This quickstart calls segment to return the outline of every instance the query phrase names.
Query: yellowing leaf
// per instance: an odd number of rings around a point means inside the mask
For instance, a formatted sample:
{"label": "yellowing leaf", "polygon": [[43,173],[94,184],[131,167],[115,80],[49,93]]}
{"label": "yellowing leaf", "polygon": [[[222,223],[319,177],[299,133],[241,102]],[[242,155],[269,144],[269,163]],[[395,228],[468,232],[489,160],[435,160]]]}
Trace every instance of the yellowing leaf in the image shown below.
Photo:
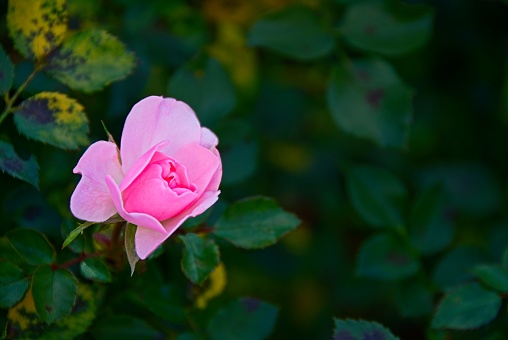
{"label": "yellowing leaf", "polygon": [[196,307],[200,309],[205,309],[209,301],[223,292],[226,286],[227,282],[226,272],[224,264],[221,262],[209,276],[209,284],[201,294],[197,296],[195,303]]}
{"label": "yellowing leaf", "polygon": [[99,90],[104,86],[114,81],[120,80],[129,74],[133,69],[135,65],[135,59],[133,54],[128,52],[124,44],[114,36],[104,31],[95,29],[91,29],[79,32],[65,39],[59,49],[50,55],[46,61],[44,71],[73,89],[86,92],[90,92]]}
{"label": "yellowing leaf", "polygon": [[8,311],[6,329],[6,338],[11,339],[69,339],[73,338],[87,330],[95,317],[96,307],[96,297],[95,293],[89,285],[81,284],[78,287],[78,291],[76,303],[70,314],[58,321],[49,325],[44,322],[37,316],[31,288],[26,293],[24,299]]}
{"label": "yellowing leaf", "polygon": [[10,0],[8,4],[7,25],[15,46],[25,57],[38,59],[48,54],[58,46],[62,41],[67,29],[67,21],[66,0]]}
{"label": "yellowing leaf", "polygon": [[88,120],[83,110],[83,106],[73,99],[63,94],[55,92],[42,92],[26,100],[18,107],[14,113],[14,120],[19,131],[27,137],[62,148],[70,149],[74,149],[80,146],[88,144]]}

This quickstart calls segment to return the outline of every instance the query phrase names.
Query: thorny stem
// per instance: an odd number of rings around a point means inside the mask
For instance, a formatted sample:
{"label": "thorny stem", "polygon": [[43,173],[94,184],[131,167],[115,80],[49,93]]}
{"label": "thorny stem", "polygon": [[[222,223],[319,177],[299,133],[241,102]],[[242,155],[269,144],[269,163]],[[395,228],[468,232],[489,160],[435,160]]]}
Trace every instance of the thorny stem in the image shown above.
{"label": "thorny stem", "polygon": [[59,269],[63,268],[67,268],[74,264],[78,263],[86,259],[96,257],[98,257],[102,254],[98,253],[83,253],[78,257],[74,258],[66,262],[58,264],[53,264],[52,267],[53,271]]}
{"label": "thorny stem", "polygon": [[27,78],[20,86],[13,95],[10,99],[8,95],[5,96],[6,107],[0,116],[0,124],[4,121],[7,116],[12,112],[12,108],[16,100],[21,93],[28,85],[33,79],[41,69],[41,65],[36,63],[35,67],[31,73]]}

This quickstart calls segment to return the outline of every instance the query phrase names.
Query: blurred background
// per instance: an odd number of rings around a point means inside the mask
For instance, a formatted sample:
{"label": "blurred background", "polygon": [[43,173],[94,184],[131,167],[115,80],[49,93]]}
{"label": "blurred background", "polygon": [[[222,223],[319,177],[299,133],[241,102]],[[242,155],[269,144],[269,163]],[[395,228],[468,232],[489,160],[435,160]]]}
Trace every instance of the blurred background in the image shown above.
{"label": "blurred background", "polygon": [[[442,291],[471,278],[470,266],[483,261],[499,261],[508,241],[506,186],[508,132],[508,2],[491,0],[399,1],[409,6],[422,6],[428,27],[417,45],[400,53],[362,46],[351,31],[356,19],[350,10],[361,1],[333,0],[149,0],[68,0],[70,29],[99,27],[119,37],[137,57],[137,67],[129,77],[94,94],[75,93],[43,74],[38,75],[26,92],[55,91],[69,93],[85,106],[90,123],[90,141],[106,139],[101,120],[119,142],[125,117],[134,103],[149,95],[169,96],[188,102],[197,113],[203,125],[217,133],[224,169],[220,201],[210,213],[211,219],[233,201],[252,195],[269,195],[302,220],[301,226],[273,247],[254,251],[241,250],[221,242],[221,258],[228,276],[225,291],[194,317],[205,318],[224,302],[238,296],[252,296],[280,306],[280,313],[272,339],[330,339],[333,327],[331,317],[368,319],[382,322],[403,340],[439,336],[429,331],[429,320]],[[393,174],[406,188],[405,200],[399,204],[402,228],[407,228],[417,200],[438,182],[444,198],[443,208],[429,241],[444,244],[419,259],[420,266],[413,276],[383,279],[361,274],[361,246],[378,231],[352,201],[350,169],[358,165],[381,168]],[[0,137],[11,140],[20,155],[36,154],[40,167],[40,191],[0,174],[2,223],[7,231],[16,224],[41,230],[58,243],[62,241],[58,225],[69,215],[68,200],[79,178],[71,172],[82,152],[62,150],[20,139],[11,119],[0,128]],[[371,58],[383,60],[398,77],[402,90],[393,94],[389,108],[376,108],[376,93],[370,93],[374,111],[383,116],[383,139],[348,126],[363,108],[349,101],[354,83],[332,86],[342,64]],[[164,280],[181,288],[181,297],[194,294],[179,269],[180,250],[171,248],[146,267],[155,266],[157,280],[142,275],[130,279],[127,268],[113,286],[99,315],[115,309],[143,313],[132,306],[124,283],[148,285]],[[0,41],[16,64],[15,87],[30,73],[31,65],[18,60],[4,24],[0,25]],[[467,334],[473,339],[488,336],[508,337],[504,309],[491,326]],[[270,26],[280,12],[320,27],[317,34],[311,24]],[[366,11],[362,21],[383,25],[378,13]],[[293,41],[312,41],[308,50],[293,50]],[[403,106],[401,117],[393,117],[382,110]],[[404,30],[419,30],[418,26],[402,27],[394,33],[404,39]],[[399,17],[401,23],[411,22],[412,14]],[[2,1],[0,17],[5,18],[7,3]]]}

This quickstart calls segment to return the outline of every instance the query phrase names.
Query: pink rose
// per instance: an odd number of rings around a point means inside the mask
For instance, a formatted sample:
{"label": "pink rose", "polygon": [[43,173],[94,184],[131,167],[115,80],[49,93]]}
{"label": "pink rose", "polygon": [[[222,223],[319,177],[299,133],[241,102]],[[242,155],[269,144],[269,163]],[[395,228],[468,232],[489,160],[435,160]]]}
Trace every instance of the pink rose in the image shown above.
{"label": "pink rose", "polygon": [[94,222],[104,222],[117,213],[127,221],[138,226],[135,237],[136,250],[139,257],[143,260],[171,235],[187,218],[196,216],[202,213],[216,202],[220,193],[218,189],[222,174],[222,166],[220,156],[216,148],[219,139],[208,129],[201,126],[193,110],[184,103],[174,99],[151,96],[137,103],[126,118],[119,151],[113,142],[99,141],[93,144],[86,150],[73,171],[83,175],[71,197],[70,205],[73,215],[79,219]]}

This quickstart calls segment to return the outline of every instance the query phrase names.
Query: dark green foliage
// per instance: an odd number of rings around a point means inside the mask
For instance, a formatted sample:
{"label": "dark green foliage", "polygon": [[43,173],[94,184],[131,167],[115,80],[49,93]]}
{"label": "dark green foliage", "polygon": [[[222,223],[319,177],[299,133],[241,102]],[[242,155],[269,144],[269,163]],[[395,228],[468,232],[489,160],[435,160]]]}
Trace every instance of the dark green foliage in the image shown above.
{"label": "dark green foliage", "polygon": [[375,322],[371,322],[360,320],[348,320],[334,319],[334,329],[333,340],[356,340],[373,339],[394,340],[398,339],[387,329],[380,324]]}
{"label": "dark green foliage", "polygon": [[28,160],[21,159],[16,153],[14,149],[10,144],[0,141],[0,170],[14,177],[18,178],[27,182],[31,184],[36,187],[38,187],[39,177],[38,169],[38,165],[36,161],[32,155]]}
{"label": "dark green foliage", "polygon": [[29,265],[36,265],[49,264],[53,263],[56,257],[55,251],[44,235],[36,231],[28,229],[17,229],[7,234],[7,238],[14,249]]}
{"label": "dark green foliage", "polygon": [[65,316],[70,312],[76,301],[78,286],[78,282],[72,273],[66,269],[60,269],[54,270],[51,266],[43,265],[34,272],[32,282],[32,293],[35,306],[37,313],[42,320],[49,324],[59,320]]}
{"label": "dark green foliage", "polygon": [[80,271],[84,278],[94,281],[101,282],[111,282],[111,275],[105,263],[101,259],[95,258],[89,258],[82,261],[80,265]]}
{"label": "dark green foliage", "polygon": [[265,47],[295,59],[300,60],[309,60],[321,57],[327,54],[333,49],[335,42],[332,33],[322,26],[317,16],[308,8],[293,6],[277,12],[269,13],[257,21],[251,28],[248,35],[248,43],[253,46]]}
{"label": "dark green foliage", "polygon": [[329,108],[337,125],[344,131],[353,135],[371,140],[384,147],[406,148],[409,135],[409,129],[412,118],[412,104],[413,90],[401,80],[391,65],[381,59],[372,58],[352,61],[346,60],[335,66],[332,77],[327,90],[327,100]]}
{"label": "dark green foliage", "polygon": [[2,46],[0,44],[0,94],[3,95],[7,93],[11,88],[14,76],[14,67],[11,61],[5,52]]}
{"label": "dark green foliage", "polygon": [[249,249],[263,248],[272,245],[281,237],[298,226],[300,222],[296,216],[281,209],[273,199],[262,197],[253,197],[235,203],[230,206],[216,224],[214,234],[226,239],[238,247]]}
{"label": "dark green foliage", "polygon": [[439,304],[432,321],[432,328],[443,328],[461,330],[473,329],[484,325],[492,321],[496,316],[501,305],[501,297],[497,294],[482,287],[477,283],[470,283],[448,291]]}
{"label": "dark green foliage", "polygon": [[358,255],[356,270],[357,275],[369,278],[385,280],[397,280],[408,277],[415,274],[420,269],[420,264],[413,253],[411,249],[398,238],[389,234],[379,234],[367,240],[362,246]]}
{"label": "dark green foliage", "polygon": [[29,286],[29,281],[21,268],[12,263],[8,262],[0,262],[0,273],[3,273],[0,277],[0,307],[5,308],[10,308],[22,299]]}
{"label": "dark green foliage", "polygon": [[225,340],[244,339],[249,340],[266,339],[271,333],[277,319],[278,309],[274,306],[265,302],[250,298],[242,298],[231,302],[213,316],[208,325],[208,331],[212,339],[217,340]]}
{"label": "dark green foliage", "polygon": [[182,270],[184,273],[193,283],[202,284],[207,277],[215,268],[219,263],[219,248],[213,240],[209,239],[203,239],[197,235],[192,233],[190,233],[185,236],[180,236],[180,238],[183,242],[185,247],[184,248],[181,263]]}

